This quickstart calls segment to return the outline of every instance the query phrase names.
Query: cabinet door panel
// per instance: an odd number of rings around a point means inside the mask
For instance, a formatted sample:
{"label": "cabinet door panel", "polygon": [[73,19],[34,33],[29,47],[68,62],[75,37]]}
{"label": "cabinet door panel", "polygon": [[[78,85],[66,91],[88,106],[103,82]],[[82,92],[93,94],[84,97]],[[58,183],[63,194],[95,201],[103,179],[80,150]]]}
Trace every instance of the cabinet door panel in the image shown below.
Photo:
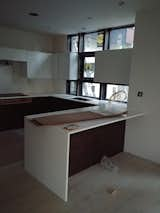
{"label": "cabinet door panel", "polygon": [[28,76],[29,78],[42,79],[53,79],[55,76],[57,72],[57,58],[56,54],[54,54],[38,52],[29,51],[28,54],[28,61],[27,70]]}
{"label": "cabinet door panel", "polygon": [[113,156],[123,151],[124,143],[125,125],[125,121],[121,121],[123,122],[119,122],[112,124],[103,126],[77,133],[71,135],[70,141],[70,145],[69,174],[71,176],[95,164],[100,162],[101,158],[105,155],[109,157]]}
{"label": "cabinet door panel", "polygon": [[0,50],[0,59],[4,60],[8,60],[19,61],[23,62],[27,61],[27,51],[25,50],[11,48],[1,47]]}

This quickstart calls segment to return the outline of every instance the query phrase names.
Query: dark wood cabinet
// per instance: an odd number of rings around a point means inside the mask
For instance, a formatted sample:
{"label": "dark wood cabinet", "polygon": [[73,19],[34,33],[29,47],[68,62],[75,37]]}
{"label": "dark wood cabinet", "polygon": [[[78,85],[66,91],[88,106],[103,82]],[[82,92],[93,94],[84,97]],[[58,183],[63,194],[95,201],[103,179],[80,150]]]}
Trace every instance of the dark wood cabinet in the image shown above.
{"label": "dark wood cabinet", "polygon": [[[9,99],[3,103],[3,99],[1,99],[0,110],[0,166],[3,166],[14,163],[18,161],[23,161],[24,157],[24,143],[23,134],[19,134],[16,129],[20,129],[24,127],[24,116],[29,115],[42,113],[51,112],[70,109],[83,107],[92,106],[89,104],[83,103],[52,97],[35,97],[24,103],[21,103],[24,101],[18,101],[19,99],[13,102]],[[27,100],[27,98],[24,99]]]}
{"label": "dark wood cabinet", "polygon": [[71,176],[95,164],[100,162],[101,158],[105,155],[105,156],[110,157],[115,155],[123,151],[124,145],[125,124],[125,120],[121,122],[117,122],[112,124],[99,127],[84,131],[77,133],[71,135],[70,142],[70,149],[69,170],[69,176]]}
{"label": "dark wood cabinet", "polygon": [[94,105],[90,104],[78,102],[73,101],[60,98],[50,97],[51,96],[47,97],[36,97],[32,98],[32,101],[27,103],[17,103],[0,105],[0,131],[12,129],[16,129],[23,128],[24,126],[24,116],[28,115],[52,112],[70,109],[79,108],[90,106]]}

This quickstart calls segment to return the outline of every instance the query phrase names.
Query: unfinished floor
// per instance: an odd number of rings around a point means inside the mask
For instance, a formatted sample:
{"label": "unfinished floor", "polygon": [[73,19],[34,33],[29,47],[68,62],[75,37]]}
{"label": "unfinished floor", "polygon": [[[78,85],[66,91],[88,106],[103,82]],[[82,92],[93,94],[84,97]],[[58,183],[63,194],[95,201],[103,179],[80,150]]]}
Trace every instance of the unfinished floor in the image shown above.
{"label": "unfinished floor", "polygon": [[0,170],[0,213],[68,213],[160,213],[160,166],[126,153],[122,153],[112,158],[113,162],[119,167],[119,172],[110,172],[106,170],[99,165],[96,165],[72,177],[70,181],[69,199],[68,204],[64,202],[25,172],[22,166],[17,166],[5,168]]}

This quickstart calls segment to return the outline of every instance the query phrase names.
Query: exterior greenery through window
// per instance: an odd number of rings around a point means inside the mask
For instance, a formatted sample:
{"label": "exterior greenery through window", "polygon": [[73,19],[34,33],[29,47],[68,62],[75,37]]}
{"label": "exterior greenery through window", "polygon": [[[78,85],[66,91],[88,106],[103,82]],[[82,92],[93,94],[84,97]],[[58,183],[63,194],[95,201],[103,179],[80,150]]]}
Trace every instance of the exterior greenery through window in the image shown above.
{"label": "exterior greenery through window", "polygon": [[126,85],[117,85],[109,84],[109,82],[105,83],[98,82],[94,82],[95,64],[95,51],[101,51],[109,49],[118,49],[133,48],[134,42],[134,35],[135,27],[132,25],[126,26],[110,29],[106,29],[94,32],[88,33],[81,33],[74,35],[68,35],[69,43],[69,51],[78,53],[79,61],[79,69],[78,67],[79,78],[77,81],[67,80],[67,93],[75,95],[79,95],[96,98],[101,99],[111,99],[114,101],[128,102],[128,93],[129,87]]}

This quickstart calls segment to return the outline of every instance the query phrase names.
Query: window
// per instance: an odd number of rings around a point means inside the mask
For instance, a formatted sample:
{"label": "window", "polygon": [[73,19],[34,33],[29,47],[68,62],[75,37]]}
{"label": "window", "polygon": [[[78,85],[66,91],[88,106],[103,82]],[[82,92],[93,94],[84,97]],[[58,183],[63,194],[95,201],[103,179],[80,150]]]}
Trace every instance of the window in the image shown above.
{"label": "window", "polygon": [[135,28],[134,27],[130,27],[128,28],[124,28],[111,30],[110,35],[110,46],[109,44],[110,49],[118,49],[133,48],[134,38],[134,32]]}
{"label": "window", "polygon": [[70,52],[77,52],[78,58],[78,75],[79,77],[77,81],[66,81],[69,82],[68,87],[69,94],[74,94],[91,97],[102,99],[112,99],[113,101],[128,102],[128,93],[129,87],[122,85],[116,85],[109,83],[94,82],[95,68],[95,51],[101,51],[111,49],[118,49],[133,48],[134,44],[134,35],[135,27],[132,25],[128,26],[125,26],[117,28],[113,28],[105,29],[97,31],[90,33],[80,33],[76,35],[69,35]]}
{"label": "window", "polygon": [[103,50],[104,36],[104,32],[97,32],[93,33],[90,33],[84,34],[84,52],[102,51]]}
{"label": "window", "polygon": [[82,96],[86,96],[90,97],[99,98],[100,92],[100,85],[101,84],[97,83],[83,82],[82,85]]}
{"label": "window", "polygon": [[107,93],[106,91],[106,99],[114,101],[126,102],[128,101],[128,97],[129,87],[127,86],[121,85],[107,84],[106,89]]}
{"label": "window", "polygon": [[78,35],[76,36],[72,36],[71,39],[71,52],[78,52]]}
{"label": "window", "polygon": [[72,81],[68,80],[67,83],[67,93],[73,95],[77,95],[77,81],[75,80],[76,81]]}
{"label": "window", "polygon": [[84,60],[84,66],[83,77],[86,78],[94,78],[95,66],[95,57],[85,57]]}

